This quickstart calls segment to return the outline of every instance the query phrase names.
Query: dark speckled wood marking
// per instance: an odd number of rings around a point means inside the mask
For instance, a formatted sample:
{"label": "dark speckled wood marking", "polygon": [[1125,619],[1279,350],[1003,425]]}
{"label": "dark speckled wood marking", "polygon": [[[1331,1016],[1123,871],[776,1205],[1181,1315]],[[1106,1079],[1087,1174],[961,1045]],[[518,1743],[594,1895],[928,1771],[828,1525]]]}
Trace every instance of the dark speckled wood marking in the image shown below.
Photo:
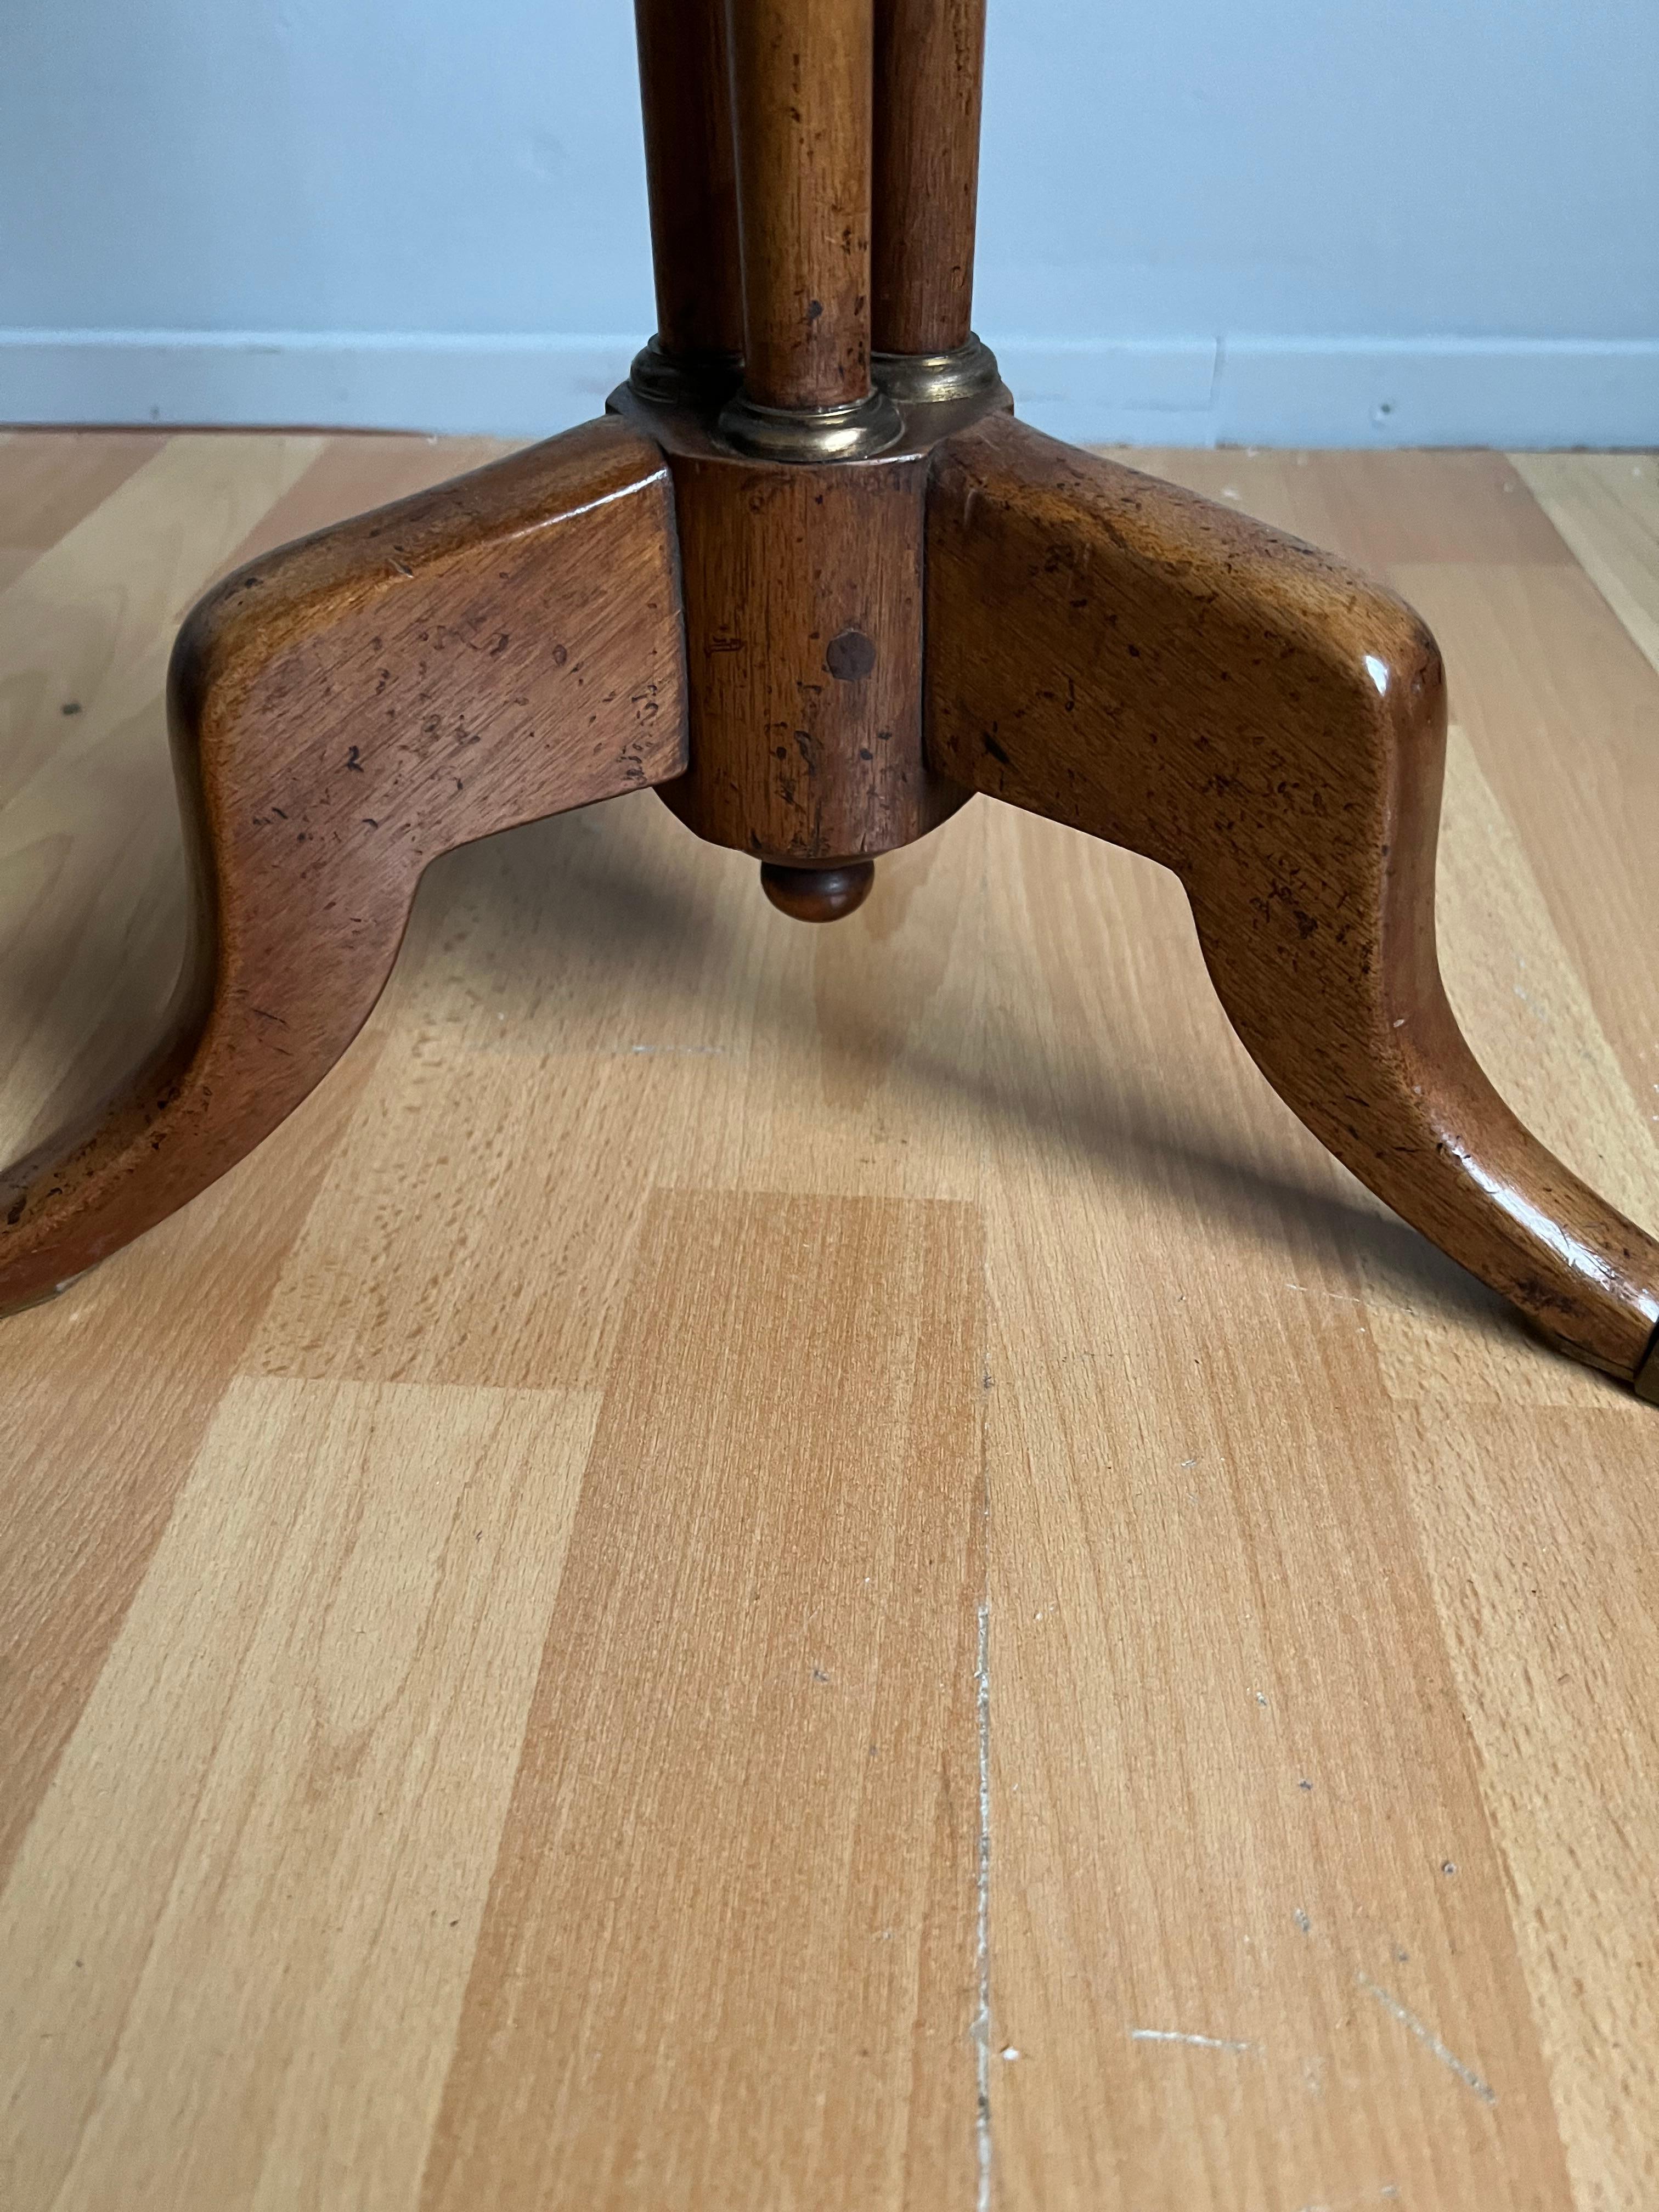
{"label": "dark speckled wood marking", "polygon": [[1435,957],[1432,884],[1445,720],[1436,644],[1408,606],[1340,563],[1227,510],[1052,442],[1011,419],[1006,392],[913,406],[889,449],[857,462],[748,459],[721,440],[718,412],[741,372],[750,402],[807,422],[869,398],[873,357],[943,354],[969,341],[983,0],[637,1],[659,329],[638,389],[617,394],[612,417],[262,559],[211,593],[186,622],[173,662],[171,722],[198,886],[193,942],[162,1041],[117,1098],[4,1178],[0,1303],[28,1303],[157,1222],[251,1150],[312,1088],[356,1033],[390,970],[420,872],[437,853],[507,825],[648,785],[700,836],[759,857],[775,903],[811,921],[853,911],[876,856],[923,836],[981,791],[1158,860],[1185,884],[1214,986],[1256,1063],[1297,1114],[1367,1185],[1575,1355],[1659,1397],[1659,1245],[1578,1181],[1520,1125],[1480,1073],[1446,1004]]}

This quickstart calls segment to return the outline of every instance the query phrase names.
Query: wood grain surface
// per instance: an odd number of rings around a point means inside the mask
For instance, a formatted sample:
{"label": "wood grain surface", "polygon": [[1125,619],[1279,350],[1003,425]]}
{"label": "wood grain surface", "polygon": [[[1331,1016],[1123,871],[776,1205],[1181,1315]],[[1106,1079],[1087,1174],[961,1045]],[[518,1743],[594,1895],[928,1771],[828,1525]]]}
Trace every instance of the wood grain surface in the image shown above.
{"label": "wood grain surface", "polygon": [[1575,1355],[1655,1395],[1648,1358],[1659,1328],[1659,1243],[1564,1166],[1505,1106],[1470,1051],[1443,988],[1435,943],[1435,872],[1446,725],[1444,670],[1433,637],[1411,606],[1345,562],[1119,465],[1077,452],[1006,416],[991,416],[943,448],[929,493],[927,757],[946,776],[1116,842],[1170,867],[1188,890],[1210,975],[1242,1039],[1281,1097],[1361,1180]]}
{"label": "wood grain surface", "polygon": [[684,662],[668,474],[653,444],[610,417],[247,564],[192,610],[168,665],[169,718],[193,880],[185,957],[153,1050],[88,1127],[58,1129],[0,1178],[0,1310],[49,1292],[194,1195],[253,1147],[336,1061],[369,1012],[390,970],[421,872],[436,854],[502,828],[659,781],[684,767]]}
{"label": "wood grain surface", "polygon": [[870,293],[872,137],[872,15],[871,0],[816,0],[807,8],[789,0],[733,0],[729,15],[744,319],[744,387],[750,399],[772,408],[813,408],[858,401],[870,392]]}
{"label": "wood grain surface", "polygon": [[[923,565],[931,430],[908,434],[889,453],[863,464],[762,464],[736,455],[695,412],[647,407],[625,392],[618,404],[662,445],[672,477],[685,634],[688,763],[685,774],[659,786],[662,799],[698,835],[760,858],[805,867],[885,853],[924,836],[965,801],[968,789],[930,772],[923,757]],[[949,420],[972,405],[933,410]]]}
{"label": "wood grain surface", "polygon": [[933,354],[962,346],[969,337],[972,307],[986,0],[877,0],[875,9],[875,100],[872,237],[872,331],[876,350],[904,354]]}
{"label": "wood grain surface", "polygon": [[743,349],[742,298],[726,0],[635,0],[659,341],[671,356],[735,356]]}
{"label": "wood grain surface", "polygon": [[[1332,1160],[1263,1083],[1213,998],[1179,883],[1146,859],[984,799],[880,866],[866,906],[823,933],[773,914],[745,863],[635,795],[471,844],[428,871],[388,991],[338,1066],[250,1159],[58,1300],[1,1325],[0,2200],[11,2211],[844,2205],[1017,2212],[1645,2212],[1659,2197],[1659,1787],[1651,1410],[1536,1343]],[[1450,671],[1440,945],[1450,1001],[1492,1079],[1560,1157],[1638,1219],[1659,1206],[1659,678],[1623,612],[1659,622],[1653,539],[1593,459],[1210,453],[1134,459],[1378,570],[1433,623]],[[0,813],[0,1148],[11,1155],[106,1087],[111,1023],[137,1043],[158,1023],[180,951],[185,890],[161,698],[170,631],[206,583],[288,538],[484,458],[418,440],[40,435],[0,441],[4,811]]]}

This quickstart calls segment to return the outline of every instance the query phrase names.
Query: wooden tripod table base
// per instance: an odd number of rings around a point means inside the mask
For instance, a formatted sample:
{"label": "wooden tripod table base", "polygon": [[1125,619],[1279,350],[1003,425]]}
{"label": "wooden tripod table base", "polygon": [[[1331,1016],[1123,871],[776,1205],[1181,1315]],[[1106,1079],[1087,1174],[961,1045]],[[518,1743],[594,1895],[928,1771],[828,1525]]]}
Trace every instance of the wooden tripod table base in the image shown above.
{"label": "wooden tripod table base", "polygon": [[970,323],[984,0],[636,0],[659,327],[606,419],[258,561],[210,593],[184,625],[170,672],[171,728],[197,882],[194,935],[162,1042],[102,1114],[7,1173],[0,1205],[0,1308],[34,1302],[179,1207],[259,1143],[344,1051],[386,981],[423,866],[441,852],[511,825],[650,785],[693,832],[757,859],[767,894],[788,914],[822,921],[854,910],[880,855],[925,836],[981,792],[1150,856],[1181,878],[1220,1000],[1257,1065],[1294,1112],[1372,1190],[1569,1352],[1659,1401],[1659,1244],[1587,1188],[1522,1127],[1481,1075],[1445,1000],[1434,948],[1434,862],[1446,723],[1436,644],[1409,607],[1358,574],[1279,533],[1022,427]]}
{"label": "wooden tripod table base", "polygon": [[34,1302],[165,1217],[252,1150],[343,1053],[388,977],[422,870],[437,854],[500,829],[648,785],[699,835],[755,854],[775,902],[808,918],[853,910],[878,854],[923,835],[980,791],[1148,855],[1180,876],[1221,1001],[1259,1067],[1301,1120],[1376,1194],[1517,1307],[1560,1348],[1659,1399],[1659,1244],[1583,1185],[1517,1121],[1480,1073],[1447,1005],[1436,963],[1432,879],[1445,726],[1442,667],[1432,638],[1407,606],[1354,571],[1234,512],[1049,440],[1013,420],[1002,394],[916,406],[887,454],[814,465],[753,460],[722,447],[710,410],[665,408],[623,392],[611,416],[254,562],[204,599],[180,633],[169,684],[173,741],[198,885],[193,940],[161,1044],[94,1121],[7,1172],[0,1294],[8,1309]]}

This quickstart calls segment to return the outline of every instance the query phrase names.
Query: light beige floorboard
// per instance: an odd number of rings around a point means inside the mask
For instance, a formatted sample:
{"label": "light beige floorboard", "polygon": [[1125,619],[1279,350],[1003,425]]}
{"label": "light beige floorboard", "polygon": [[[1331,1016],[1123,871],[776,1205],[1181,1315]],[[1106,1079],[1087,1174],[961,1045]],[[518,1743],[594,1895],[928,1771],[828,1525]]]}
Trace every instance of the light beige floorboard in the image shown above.
{"label": "light beige floorboard", "polygon": [[[292,1122],[214,1190],[55,1303],[0,1326],[0,1864],[8,1927],[1,2063],[26,2093],[0,2126],[11,2204],[377,2207],[963,2207],[1007,2212],[1648,2211],[1659,2146],[1653,2051],[1655,1417],[1543,1349],[1334,1166],[1264,1087],[1212,1001],[1179,887],[1152,866],[981,801],[891,863],[851,922],[813,934],[771,912],[743,858],[702,847],[640,795],[453,854],[426,881],[395,981],[364,1037]],[[1658,1215],[1659,675],[1642,653],[1646,512],[1607,456],[1143,454],[1141,463],[1374,565],[1425,608],[1448,651],[1455,708],[1440,902],[1446,972],[1483,1059],[1551,1142],[1638,1214]],[[94,1091],[150,1028],[176,952],[177,842],[158,712],[161,670],[182,601],[232,559],[489,456],[484,441],[178,436],[118,454],[0,447],[20,495],[1,582],[1,1081],[15,1138]]]}
{"label": "light beige floorboard", "polygon": [[1639,2208],[1659,2197],[1659,1893],[1653,1880],[1652,1839],[1659,1832],[1659,1765],[1650,1711],[1659,1655],[1651,1528],[1652,1455],[1632,1452],[1621,1409],[1547,1413],[1522,1403],[1449,1423],[1435,1411],[1402,1417],[1417,1517],[1449,1640],[1460,1699],[1479,1746],[1481,1788],[1515,1882],[1515,1921],[1579,2208]]}
{"label": "light beige floorboard", "polygon": [[7,2204],[14,2208],[209,2208],[407,2204],[417,2181],[462,1997],[597,1408],[596,1397],[264,1380],[230,1389],[0,1901],[9,2054]]}
{"label": "light beige floorboard", "polygon": [[1659,671],[1659,457],[1650,453],[1512,455],[1513,465],[1652,665]]}
{"label": "light beige floorboard", "polygon": [[975,1676],[985,1538],[981,1457],[983,1265],[977,1209],[939,1201],[665,1192],[652,1205],[533,1710],[422,2203],[427,2210],[510,2203],[697,2212],[712,2204],[957,2207],[976,2191],[976,1893],[981,1814]]}

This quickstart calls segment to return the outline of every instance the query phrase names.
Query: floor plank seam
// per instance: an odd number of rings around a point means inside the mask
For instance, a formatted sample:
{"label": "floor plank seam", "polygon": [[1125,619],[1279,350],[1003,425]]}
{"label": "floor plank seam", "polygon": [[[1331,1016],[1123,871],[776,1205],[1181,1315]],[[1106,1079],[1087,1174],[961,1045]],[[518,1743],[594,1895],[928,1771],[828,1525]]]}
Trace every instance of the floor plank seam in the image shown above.
{"label": "floor plank seam", "polygon": [[975,1671],[979,1790],[976,1877],[976,1946],[977,2002],[973,2030],[976,2084],[977,2212],[990,2212],[992,2203],[993,2151],[990,2102],[990,1977],[989,1957],[990,1770],[989,1587],[984,1587],[978,1607],[978,1638]]}

